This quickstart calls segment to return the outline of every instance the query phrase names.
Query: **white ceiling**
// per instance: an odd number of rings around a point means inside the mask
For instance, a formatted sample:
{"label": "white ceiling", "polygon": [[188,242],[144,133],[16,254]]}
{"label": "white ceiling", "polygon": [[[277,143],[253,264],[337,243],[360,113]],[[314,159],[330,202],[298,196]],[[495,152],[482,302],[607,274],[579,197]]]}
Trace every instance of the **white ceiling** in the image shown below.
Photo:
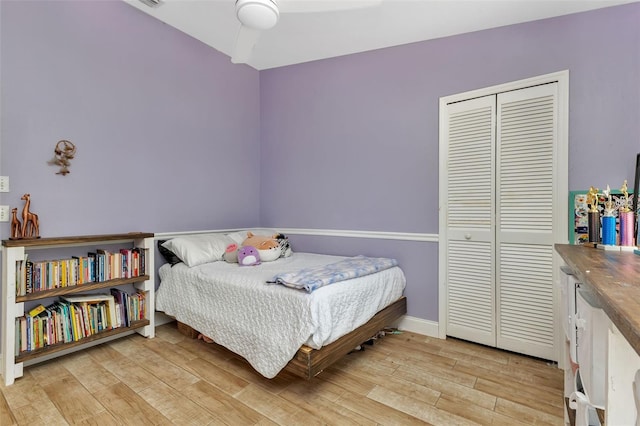
{"label": "white ceiling", "polygon": [[[382,0],[379,6],[334,12],[310,13],[282,13],[276,27],[262,32],[247,64],[258,70],[266,69],[453,35],[468,32],[557,16],[638,1],[626,0]],[[137,0],[122,0],[129,4],[209,45],[222,53],[231,56],[240,25],[235,15],[235,0],[164,0],[161,6],[152,8]],[[317,2],[321,0],[284,0],[300,2]],[[355,3],[359,0],[342,0]]]}

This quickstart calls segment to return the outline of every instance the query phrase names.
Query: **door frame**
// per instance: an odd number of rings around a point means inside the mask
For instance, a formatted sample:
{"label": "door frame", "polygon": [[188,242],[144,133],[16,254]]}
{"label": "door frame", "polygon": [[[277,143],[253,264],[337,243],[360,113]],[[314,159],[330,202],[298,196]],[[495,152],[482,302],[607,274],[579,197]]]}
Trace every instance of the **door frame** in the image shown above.
{"label": "door frame", "polygon": [[[554,194],[554,204],[553,221],[559,225],[554,235],[554,240],[558,243],[568,243],[568,147],[569,91],[569,70],[561,71],[525,79],[442,97],[439,102],[439,236],[439,259],[438,270],[439,314],[438,337],[445,339],[447,334],[446,320],[448,312],[447,303],[446,267],[447,263],[447,232],[446,221],[447,215],[446,160],[448,156],[448,146],[446,138],[446,108],[448,104],[484,96],[495,95],[499,93],[522,89],[528,87],[556,82],[558,86],[558,97],[557,101],[558,115],[558,128],[557,143],[555,148],[556,172],[559,181],[554,183],[557,190]],[[561,260],[558,254],[554,252],[553,278],[554,324],[560,324],[559,302],[560,298],[559,283],[560,278],[559,271]],[[560,360],[561,337],[561,328],[555,327],[554,337],[556,360]]]}

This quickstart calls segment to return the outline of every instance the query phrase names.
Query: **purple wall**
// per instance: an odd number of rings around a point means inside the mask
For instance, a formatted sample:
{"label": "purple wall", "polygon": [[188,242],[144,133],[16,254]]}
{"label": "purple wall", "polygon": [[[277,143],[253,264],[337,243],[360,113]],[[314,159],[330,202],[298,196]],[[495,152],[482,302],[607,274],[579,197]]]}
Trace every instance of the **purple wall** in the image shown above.
{"label": "purple wall", "polygon": [[[22,209],[21,195],[28,191],[32,197],[32,210],[40,216],[42,236],[76,235],[140,230],[156,232],[255,226],[259,224],[259,73],[247,66],[234,66],[225,55],[118,0],[94,2],[68,1],[1,1],[1,75],[2,79],[1,172],[10,177],[11,193],[2,195],[2,203]],[[54,145],[61,139],[69,139],[77,145],[77,154],[66,177],[54,174],[59,168],[46,164],[53,156]],[[9,224],[0,224],[0,233],[5,239],[9,232]]]}
{"label": "purple wall", "polygon": [[[568,69],[570,73],[570,104],[569,189],[583,189],[593,185],[619,187],[625,178],[633,182],[636,155],[640,148],[640,3],[627,5],[314,62],[261,71],[262,155],[261,226],[438,233],[438,139],[439,97]],[[409,315],[432,320],[438,319],[437,259],[416,257],[414,247],[396,253],[408,276]],[[335,250],[343,241],[337,240],[334,245],[309,237],[298,249],[307,251]],[[423,251],[437,257],[437,243],[423,243]],[[392,247],[390,242],[366,240],[366,244]]]}

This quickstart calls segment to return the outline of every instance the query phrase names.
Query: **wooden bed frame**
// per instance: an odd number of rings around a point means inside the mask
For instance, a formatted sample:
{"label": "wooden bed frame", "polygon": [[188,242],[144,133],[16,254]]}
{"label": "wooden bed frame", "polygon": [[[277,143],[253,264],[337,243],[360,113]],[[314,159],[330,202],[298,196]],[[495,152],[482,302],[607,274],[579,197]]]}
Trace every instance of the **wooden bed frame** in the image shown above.
{"label": "wooden bed frame", "polygon": [[[305,379],[311,379],[350,352],[359,345],[370,339],[379,331],[388,326],[407,312],[406,296],[399,299],[377,313],[368,322],[330,344],[318,349],[313,349],[305,345],[300,348],[292,359],[283,370]],[[184,323],[178,322],[178,329],[184,334],[192,338],[197,338],[199,333]],[[217,347],[223,347],[214,343]]]}

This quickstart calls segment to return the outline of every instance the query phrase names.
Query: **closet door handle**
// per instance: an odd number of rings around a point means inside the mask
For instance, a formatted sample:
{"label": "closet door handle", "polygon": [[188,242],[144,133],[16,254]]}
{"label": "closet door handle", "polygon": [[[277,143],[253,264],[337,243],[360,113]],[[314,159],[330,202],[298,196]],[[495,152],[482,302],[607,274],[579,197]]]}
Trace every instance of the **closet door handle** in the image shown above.
{"label": "closet door handle", "polygon": [[464,238],[467,240],[471,240],[472,237],[471,234],[468,233],[464,235]]}

